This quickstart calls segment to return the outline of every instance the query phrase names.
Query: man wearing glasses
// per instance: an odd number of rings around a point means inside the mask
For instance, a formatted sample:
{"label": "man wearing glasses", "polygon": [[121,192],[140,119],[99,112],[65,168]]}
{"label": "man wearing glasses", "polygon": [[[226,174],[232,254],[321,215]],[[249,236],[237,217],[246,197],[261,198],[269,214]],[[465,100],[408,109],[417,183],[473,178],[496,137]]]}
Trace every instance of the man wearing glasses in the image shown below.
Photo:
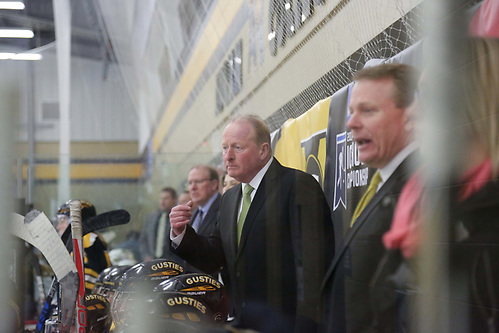
{"label": "man wearing glasses", "polygon": [[193,203],[198,208],[193,212],[190,224],[196,232],[197,234],[208,237],[214,228],[220,205],[220,195],[218,189],[218,172],[212,167],[205,165],[197,165],[192,168],[189,173],[188,178],[189,193]]}

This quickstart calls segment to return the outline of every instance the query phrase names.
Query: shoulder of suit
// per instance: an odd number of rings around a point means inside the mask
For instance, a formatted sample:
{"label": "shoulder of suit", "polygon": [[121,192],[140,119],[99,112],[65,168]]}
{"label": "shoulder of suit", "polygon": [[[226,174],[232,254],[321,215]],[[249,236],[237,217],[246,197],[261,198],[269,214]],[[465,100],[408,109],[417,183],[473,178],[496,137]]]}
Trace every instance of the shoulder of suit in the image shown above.
{"label": "shoulder of suit", "polygon": [[238,192],[241,192],[241,188],[242,184],[240,183],[238,183],[231,188],[226,191],[221,197],[228,195],[229,196],[235,194],[236,196]]}
{"label": "shoulder of suit", "polygon": [[312,177],[312,175],[304,171],[297,169],[284,166],[280,165],[278,172],[278,174],[281,178],[290,177],[303,177],[305,178]]}
{"label": "shoulder of suit", "polygon": [[407,157],[401,163],[394,171],[391,175],[386,182],[392,179],[398,183],[404,183],[418,170],[421,165],[420,154],[419,156],[419,151],[414,151]]}

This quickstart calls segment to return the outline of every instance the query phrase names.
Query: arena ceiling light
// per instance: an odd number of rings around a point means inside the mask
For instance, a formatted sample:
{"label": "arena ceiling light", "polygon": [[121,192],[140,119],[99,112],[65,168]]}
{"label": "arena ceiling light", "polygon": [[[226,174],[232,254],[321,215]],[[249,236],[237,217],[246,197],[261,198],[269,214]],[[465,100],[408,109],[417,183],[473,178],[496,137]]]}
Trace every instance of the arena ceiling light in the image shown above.
{"label": "arena ceiling light", "polygon": [[33,38],[34,34],[32,30],[24,29],[0,29],[0,38]]}
{"label": "arena ceiling light", "polygon": [[40,60],[42,59],[42,55],[37,53],[0,53],[0,60]]}
{"label": "arena ceiling light", "polygon": [[0,4],[0,9],[15,10],[24,10],[25,6],[23,2],[19,1],[1,1]]}

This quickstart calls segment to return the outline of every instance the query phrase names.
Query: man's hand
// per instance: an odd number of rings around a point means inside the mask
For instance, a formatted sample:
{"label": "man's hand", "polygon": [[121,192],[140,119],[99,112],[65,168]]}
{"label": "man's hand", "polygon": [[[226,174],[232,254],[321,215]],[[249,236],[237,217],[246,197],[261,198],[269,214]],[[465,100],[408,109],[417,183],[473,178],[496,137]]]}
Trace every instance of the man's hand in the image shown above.
{"label": "man's hand", "polygon": [[192,214],[191,212],[192,208],[192,201],[190,201],[185,205],[178,205],[173,207],[170,213],[170,222],[173,233],[176,236],[180,235],[185,230],[186,226],[190,221]]}

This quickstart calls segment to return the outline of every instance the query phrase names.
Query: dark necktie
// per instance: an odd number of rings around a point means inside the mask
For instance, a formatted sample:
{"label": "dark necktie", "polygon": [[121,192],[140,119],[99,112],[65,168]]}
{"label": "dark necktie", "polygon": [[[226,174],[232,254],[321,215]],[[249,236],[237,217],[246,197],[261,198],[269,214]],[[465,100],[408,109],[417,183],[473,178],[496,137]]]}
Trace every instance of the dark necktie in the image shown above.
{"label": "dark necktie", "polygon": [[193,229],[197,232],[199,229],[201,225],[201,223],[203,219],[203,212],[200,208],[192,225]]}

